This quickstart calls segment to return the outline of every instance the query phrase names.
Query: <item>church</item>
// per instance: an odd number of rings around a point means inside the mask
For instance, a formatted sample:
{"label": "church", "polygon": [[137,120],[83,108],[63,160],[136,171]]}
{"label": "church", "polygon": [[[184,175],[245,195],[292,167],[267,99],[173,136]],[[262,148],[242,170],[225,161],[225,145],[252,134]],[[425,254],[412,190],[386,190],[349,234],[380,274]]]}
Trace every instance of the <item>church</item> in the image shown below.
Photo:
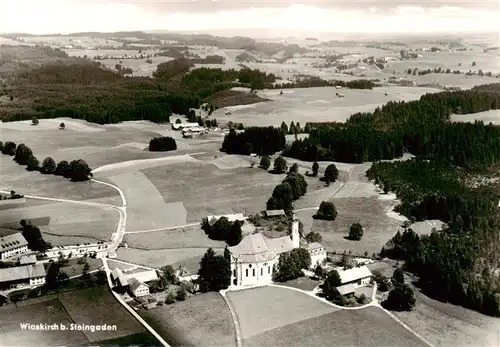
{"label": "church", "polygon": [[[266,285],[272,283],[273,274],[279,263],[279,259],[280,255],[301,247],[299,231],[299,221],[293,220],[291,235],[278,238],[268,238],[264,235],[259,233],[248,235],[237,245],[228,248],[231,254],[231,287],[245,286]],[[314,266],[320,261],[326,260],[326,250],[321,246],[321,255],[318,259],[318,249],[316,248],[309,250],[306,244],[306,248],[310,252],[311,258],[315,262],[310,266]]]}

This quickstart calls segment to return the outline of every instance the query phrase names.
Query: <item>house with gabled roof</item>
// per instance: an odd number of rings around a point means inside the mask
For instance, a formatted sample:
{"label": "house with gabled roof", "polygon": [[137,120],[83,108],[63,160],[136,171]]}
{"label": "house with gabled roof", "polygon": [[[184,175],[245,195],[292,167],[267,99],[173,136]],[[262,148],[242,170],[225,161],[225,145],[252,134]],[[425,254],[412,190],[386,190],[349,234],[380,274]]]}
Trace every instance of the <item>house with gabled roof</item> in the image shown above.
{"label": "house with gabled roof", "polygon": [[12,234],[0,237],[0,260],[7,259],[24,253],[28,251],[28,243],[24,237],[21,232],[12,233]]}

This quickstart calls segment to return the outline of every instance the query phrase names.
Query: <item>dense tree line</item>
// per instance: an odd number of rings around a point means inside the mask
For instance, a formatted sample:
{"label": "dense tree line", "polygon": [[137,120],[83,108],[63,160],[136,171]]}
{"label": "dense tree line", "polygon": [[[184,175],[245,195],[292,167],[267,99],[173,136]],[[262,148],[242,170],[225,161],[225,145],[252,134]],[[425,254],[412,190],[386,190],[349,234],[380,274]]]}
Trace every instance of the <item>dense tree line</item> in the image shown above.
{"label": "dense tree line", "polygon": [[368,80],[354,80],[350,81],[332,80],[324,80],[318,77],[312,76],[307,76],[306,78],[302,78],[297,81],[293,83],[276,83],[272,85],[270,89],[284,89],[299,88],[322,87],[331,87],[338,86],[345,87],[351,89],[372,89],[374,85],[372,81]]}
{"label": "dense tree line", "polygon": [[149,145],[149,151],[172,151],[177,149],[177,145],[175,140],[171,137],[156,137],[152,139],[151,138]]}
{"label": "dense tree line", "polygon": [[44,174],[52,174],[62,176],[70,179],[74,182],[85,181],[89,180],[92,176],[91,170],[87,163],[83,159],[73,160],[71,162],[63,161],[59,162],[56,166],[54,159],[50,157],[45,158],[41,164],[37,158],[34,155],[31,149],[23,143],[19,144],[18,146],[13,142],[6,142],[3,148],[2,153],[14,156],[14,160],[20,165],[26,166],[27,171],[38,171]]}
{"label": "dense tree line", "polygon": [[457,123],[448,121],[452,113],[474,113],[498,108],[500,104],[500,90],[493,86],[477,89],[423,95],[420,100],[409,102],[390,102],[371,113],[359,113],[352,115],[346,123],[307,123],[304,130],[309,133],[309,139],[297,140],[285,149],[284,155],[304,160],[329,160],[356,163],[400,157],[405,150],[413,154],[450,162],[460,166],[481,165],[488,165],[500,159],[500,128],[480,122],[472,123]]}
{"label": "dense tree line", "polygon": [[471,173],[436,160],[413,159],[408,161],[393,163],[375,163],[366,175],[386,191],[394,191],[401,203],[396,210],[412,220],[439,219],[448,225],[441,231],[434,231],[429,235],[418,236],[411,228],[395,235],[388,247],[382,249],[381,255],[405,260],[406,269],[418,275],[421,288],[430,295],[436,298],[469,307],[490,315],[500,316],[500,303],[496,294],[500,292],[500,284],[497,277],[491,274],[492,269],[498,267],[498,231],[500,226],[497,207],[500,195],[488,186],[473,187],[469,185]]}
{"label": "dense tree line", "polygon": [[222,145],[221,150],[229,154],[240,154],[247,155],[252,153],[256,153],[263,156],[270,155],[282,150],[285,146],[286,141],[285,136],[281,129],[270,126],[268,127],[250,127],[239,133],[237,131],[232,129],[224,138]]}

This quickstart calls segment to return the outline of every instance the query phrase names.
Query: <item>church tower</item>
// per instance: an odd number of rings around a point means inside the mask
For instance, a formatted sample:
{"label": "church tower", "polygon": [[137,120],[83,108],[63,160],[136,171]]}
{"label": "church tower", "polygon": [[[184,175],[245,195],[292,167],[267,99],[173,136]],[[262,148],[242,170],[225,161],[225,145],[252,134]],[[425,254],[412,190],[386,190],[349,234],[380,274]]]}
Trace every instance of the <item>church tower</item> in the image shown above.
{"label": "church tower", "polygon": [[299,226],[299,222],[296,218],[294,213],[293,215],[292,228],[291,236],[293,245],[294,245],[294,248],[299,248],[300,246],[300,241]]}

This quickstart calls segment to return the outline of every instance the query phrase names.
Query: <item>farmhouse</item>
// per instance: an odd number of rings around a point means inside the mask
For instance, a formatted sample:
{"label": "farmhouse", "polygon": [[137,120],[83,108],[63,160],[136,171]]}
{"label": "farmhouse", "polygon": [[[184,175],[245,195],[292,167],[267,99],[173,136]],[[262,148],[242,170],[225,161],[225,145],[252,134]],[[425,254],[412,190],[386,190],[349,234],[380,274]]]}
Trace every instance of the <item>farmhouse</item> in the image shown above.
{"label": "farmhouse", "polygon": [[195,127],[189,127],[182,130],[182,133],[183,137],[187,138],[197,136],[202,134],[206,134],[208,131],[203,127],[197,126]]}
{"label": "farmhouse", "polygon": [[183,282],[186,281],[190,281],[194,280],[198,278],[198,275],[192,273],[187,269],[185,267],[179,266],[179,267],[175,274],[179,280],[179,281]]}
{"label": "farmhouse", "polygon": [[31,254],[29,255],[25,255],[21,256],[19,260],[19,264],[22,265],[32,264],[36,263],[36,256],[35,254]]}
{"label": "farmhouse", "polygon": [[116,285],[121,286],[129,286],[133,280],[136,280],[143,283],[158,280],[158,276],[156,270],[148,270],[129,273],[125,273],[118,268],[113,269],[111,274],[112,278]]}
{"label": "farmhouse", "polygon": [[173,125],[172,123],[172,129],[175,130],[180,130],[192,127],[199,127],[199,124],[197,123],[177,123],[179,124],[174,123]]}
{"label": "farmhouse", "polygon": [[355,289],[359,287],[368,285],[370,282],[372,274],[370,270],[365,266],[357,267],[345,270],[341,269],[337,269],[341,279],[342,285],[336,288],[340,294],[345,295],[352,293]]}
{"label": "farmhouse", "polygon": [[266,210],[265,213],[266,217],[270,218],[273,217],[277,217],[284,216],[286,215],[284,210],[282,209],[280,210]]}
{"label": "farmhouse", "polygon": [[13,267],[4,268],[0,269],[0,287],[3,289],[14,289],[45,284],[45,277],[46,275],[44,267],[42,263],[36,263],[36,264]]}
{"label": "farmhouse", "polygon": [[18,255],[22,254],[28,251],[28,244],[24,236],[20,233],[16,233],[0,237],[0,260],[2,260]]}
{"label": "farmhouse", "polygon": [[146,283],[141,282],[135,278],[132,278],[129,283],[130,292],[136,297],[140,297],[149,294],[149,287]]}
{"label": "farmhouse", "polygon": [[321,244],[317,242],[312,242],[314,243],[302,244],[301,247],[302,248],[306,249],[309,253],[311,260],[311,268],[315,268],[318,264],[320,265],[324,263],[325,262],[327,258],[327,254],[326,250]]}
{"label": "farmhouse", "polygon": [[217,215],[211,215],[207,216],[207,219],[210,226],[213,226],[221,217],[225,217],[227,218],[229,222],[240,221],[245,221],[246,219],[246,217],[241,213],[236,213],[238,214]]}
{"label": "farmhouse", "polygon": [[298,221],[294,221],[292,227],[292,232],[291,237],[287,236],[276,238],[268,238],[262,234],[258,233],[246,236],[238,245],[228,248],[231,254],[231,286],[265,285],[271,283],[273,275],[279,261],[280,254],[287,253],[300,246],[300,241]]}

